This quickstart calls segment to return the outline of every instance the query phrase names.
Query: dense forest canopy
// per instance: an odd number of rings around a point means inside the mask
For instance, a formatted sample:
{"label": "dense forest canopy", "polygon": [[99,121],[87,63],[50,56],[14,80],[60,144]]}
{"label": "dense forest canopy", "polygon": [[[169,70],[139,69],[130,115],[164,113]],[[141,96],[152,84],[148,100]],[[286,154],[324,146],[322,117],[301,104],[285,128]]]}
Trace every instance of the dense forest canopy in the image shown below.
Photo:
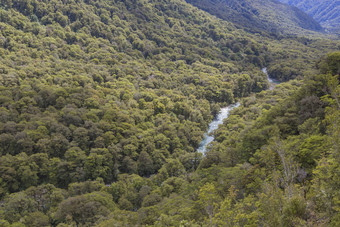
{"label": "dense forest canopy", "polygon": [[[339,221],[339,174],[339,81],[340,43],[321,34],[305,37],[301,34],[291,35],[270,34],[265,31],[250,33],[231,22],[217,18],[181,0],[127,0],[123,1],[51,0],[0,0],[0,226],[193,226],[278,225],[283,226],[329,224],[337,225]],[[205,156],[196,151],[208,125],[221,108],[239,100],[241,104],[215,133],[215,140]],[[271,76],[285,82],[270,91],[266,75],[260,70],[266,66]]]}

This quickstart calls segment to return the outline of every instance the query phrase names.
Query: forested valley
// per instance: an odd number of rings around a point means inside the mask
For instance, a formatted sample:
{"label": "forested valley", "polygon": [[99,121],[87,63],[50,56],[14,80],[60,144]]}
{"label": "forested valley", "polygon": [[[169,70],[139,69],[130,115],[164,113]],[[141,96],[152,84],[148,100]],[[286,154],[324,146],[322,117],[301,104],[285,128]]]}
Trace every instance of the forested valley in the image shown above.
{"label": "forested valley", "polygon": [[[264,29],[249,30],[222,17],[218,18],[182,0],[0,0],[0,227],[43,226],[257,226],[340,226],[340,220],[340,40],[331,35],[294,27],[291,33],[278,33]],[[222,108],[236,102],[240,104],[214,133],[215,138],[205,154],[196,151],[209,124]],[[260,70],[266,67],[270,76],[281,82],[270,90],[266,74]]]}

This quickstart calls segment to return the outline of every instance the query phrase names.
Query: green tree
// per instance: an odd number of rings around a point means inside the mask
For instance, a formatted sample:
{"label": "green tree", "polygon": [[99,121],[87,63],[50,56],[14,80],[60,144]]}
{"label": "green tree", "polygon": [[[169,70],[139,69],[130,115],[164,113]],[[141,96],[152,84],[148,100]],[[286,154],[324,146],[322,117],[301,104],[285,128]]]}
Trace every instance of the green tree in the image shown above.
{"label": "green tree", "polygon": [[142,151],[139,156],[137,163],[137,166],[139,175],[144,176],[148,176],[154,172],[154,169],[153,162],[150,156],[146,151]]}
{"label": "green tree", "polygon": [[103,192],[94,192],[86,194],[72,197],[65,200],[59,205],[54,217],[58,222],[74,221],[78,225],[90,225],[95,223],[98,219],[106,217],[115,209],[115,205],[112,201],[112,197],[110,194]]}
{"label": "green tree", "polygon": [[214,224],[213,220],[220,206],[221,199],[217,193],[214,184],[210,183],[208,183],[201,187],[199,191],[198,202],[200,206],[201,206],[205,213],[208,217],[207,224],[210,226],[214,226]]}

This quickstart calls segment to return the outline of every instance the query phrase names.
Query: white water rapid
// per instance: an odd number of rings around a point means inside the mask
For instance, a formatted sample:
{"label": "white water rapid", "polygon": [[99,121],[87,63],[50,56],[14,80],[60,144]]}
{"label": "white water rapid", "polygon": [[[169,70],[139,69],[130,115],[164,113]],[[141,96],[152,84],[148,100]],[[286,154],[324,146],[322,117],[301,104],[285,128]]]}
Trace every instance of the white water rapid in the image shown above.
{"label": "white water rapid", "polygon": [[265,73],[270,84],[269,90],[273,90],[276,85],[280,83],[281,82],[277,80],[270,77],[267,71],[267,68],[262,68],[262,72]]}
{"label": "white water rapid", "polygon": [[[210,135],[218,128],[218,126],[224,122],[222,121],[228,117],[231,110],[240,106],[240,105],[239,101],[238,103],[230,105],[226,107],[222,108],[217,116],[209,125],[208,130],[204,135],[204,137],[200,144],[198,149],[196,150],[199,152],[205,154],[208,144],[212,142],[214,140],[214,136]],[[280,83],[278,80],[269,77],[267,70],[267,68],[263,68],[261,71],[267,75],[267,78],[270,84],[269,90],[273,90],[275,86]]]}
{"label": "white water rapid", "polygon": [[219,125],[223,123],[223,120],[227,118],[228,117],[231,110],[239,106],[240,105],[239,101],[238,103],[230,105],[221,109],[219,113],[215,119],[209,124],[208,131],[204,134],[204,138],[201,142],[198,149],[198,152],[205,154],[208,144],[214,140],[214,137],[210,134],[217,129]]}

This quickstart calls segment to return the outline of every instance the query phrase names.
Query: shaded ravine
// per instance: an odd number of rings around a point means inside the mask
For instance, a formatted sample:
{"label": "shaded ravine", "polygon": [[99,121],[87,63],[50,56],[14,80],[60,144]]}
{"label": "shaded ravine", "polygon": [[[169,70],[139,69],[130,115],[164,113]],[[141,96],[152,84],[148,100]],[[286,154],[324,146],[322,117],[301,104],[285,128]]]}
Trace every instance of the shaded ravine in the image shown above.
{"label": "shaded ravine", "polygon": [[[209,125],[208,130],[204,135],[204,137],[199,146],[197,150],[199,152],[205,154],[208,146],[214,139],[214,137],[212,134],[217,128],[218,130],[218,126],[223,123],[224,119],[228,118],[229,115],[231,110],[240,106],[239,102],[236,103],[228,106],[221,109],[219,113],[216,117]],[[272,90],[276,85],[280,83],[278,80],[269,77],[268,73],[267,72],[267,68],[262,68],[262,72],[266,74],[267,76],[268,81],[270,84],[269,90]]]}

